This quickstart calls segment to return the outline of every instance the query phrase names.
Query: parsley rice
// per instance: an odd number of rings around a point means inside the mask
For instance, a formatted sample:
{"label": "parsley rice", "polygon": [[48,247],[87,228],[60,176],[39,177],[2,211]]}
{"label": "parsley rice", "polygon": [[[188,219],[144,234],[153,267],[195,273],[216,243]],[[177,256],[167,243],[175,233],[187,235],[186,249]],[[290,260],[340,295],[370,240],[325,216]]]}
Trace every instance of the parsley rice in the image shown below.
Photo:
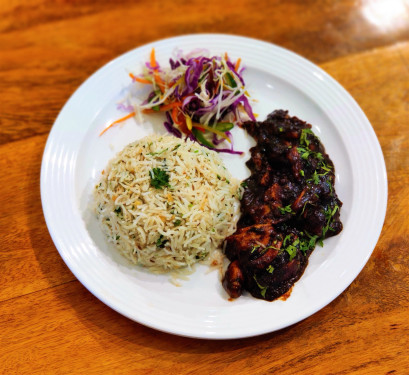
{"label": "parsley rice", "polygon": [[218,249],[226,237],[234,233],[239,213],[238,181],[233,179],[217,153],[189,140],[184,140],[171,136],[150,135],[125,147],[108,165],[95,189],[96,215],[103,231],[115,248],[133,263],[146,267],[152,272],[159,273],[182,269],[190,270],[197,261],[217,259]]}

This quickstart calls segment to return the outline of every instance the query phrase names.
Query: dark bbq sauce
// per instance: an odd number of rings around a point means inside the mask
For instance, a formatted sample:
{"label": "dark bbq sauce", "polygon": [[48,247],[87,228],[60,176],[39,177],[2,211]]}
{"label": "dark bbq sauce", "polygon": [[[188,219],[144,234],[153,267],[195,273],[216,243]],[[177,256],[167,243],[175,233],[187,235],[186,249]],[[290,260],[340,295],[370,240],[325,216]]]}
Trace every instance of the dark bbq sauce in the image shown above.
{"label": "dark bbq sauce", "polygon": [[334,166],[318,137],[311,130],[311,125],[295,117],[289,117],[288,111],[276,110],[262,122],[246,122],[243,126],[258,144],[251,149],[251,159],[246,163],[251,172],[251,176],[243,182],[244,190],[241,200],[241,215],[236,232],[225,239],[225,254],[231,262],[223,279],[223,286],[232,298],[238,298],[244,289],[249,291],[254,297],[271,301],[287,293],[294,284],[302,275],[308,263],[308,259],[317,244],[322,244],[323,239],[336,235],[342,230],[340,211],[342,204],[335,191],[335,175]]}

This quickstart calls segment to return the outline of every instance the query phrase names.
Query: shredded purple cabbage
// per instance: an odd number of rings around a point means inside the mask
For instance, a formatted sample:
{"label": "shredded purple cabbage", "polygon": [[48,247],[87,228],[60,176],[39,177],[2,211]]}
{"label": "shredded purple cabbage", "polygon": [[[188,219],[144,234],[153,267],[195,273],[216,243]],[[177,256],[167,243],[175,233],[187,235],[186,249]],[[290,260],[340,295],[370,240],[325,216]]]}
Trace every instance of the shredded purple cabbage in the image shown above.
{"label": "shredded purple cabbage", "polygon": [[[245,84],[242,75],[246,68],[242,67],[236,71],[236,66],[229,59],[222,56],[207,57],[199,54],[204,50],[196,49],[184,57],[181,50],[177,51],[174,59],[169,59],[170,71],[167,72],[172,76],[165,89],[173,91],[167,95],[170,100],[166,103],[183,102],[178,109],[195,123],[202,123],[207,126],[213,127],[216,123],[221,122],[231,113],[235,115],[235,123],[241,123],[243,119],[249,118],[254,121],[254,115],[244,89]],[[215,147],[203,146],[218,152],[222,152],[234,154],[242,154],[242,151],[235,151],[233,145],[233,138],[230,131],[224,132],[232,140],[230,149],[224,148],[216,148],[225,140],[213,133],[211,142]],[[167,117],[164,125],[168,132],[180,138],[184,136],[174,123],[169,111],[165,112]],[[148,108],[152,108],[161,98],[157,91],[152,91],[142,104]],[[154,72],[163,72],[167,69],[162,69],[157,62],[154,68],[149,61],[145,63],[148,75],[153,80]],[[186,137],[200,143],[192,133]],[[182,76],[184,83],[179,83]]]}

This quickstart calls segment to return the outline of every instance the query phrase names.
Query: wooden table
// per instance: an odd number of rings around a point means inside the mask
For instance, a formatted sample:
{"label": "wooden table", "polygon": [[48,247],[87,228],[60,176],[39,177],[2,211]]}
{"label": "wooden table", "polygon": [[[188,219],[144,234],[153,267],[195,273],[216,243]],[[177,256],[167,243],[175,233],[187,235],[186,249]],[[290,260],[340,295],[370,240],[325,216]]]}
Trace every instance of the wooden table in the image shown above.
{"label": "wooden table", "polygon": [[[269,373],[292,374],[409,374],[409,214],[409,2],[404,0],[344,1],[231,1],[130,1],[116,2],[100,1],[0,0],[0,205],[1,209],[0,268],[0,372],[6,374],[121,373],[144,374],[185,374],[201,373],[264,374]],[[78,86],[94,71],[120,54],[147,42],[166,37],[201,32],[229,33],[257,38],[289,48],[318,64],[336,79],[353,95],[368,117],[380,141],[386,162],[389,182],[389,198],[385,224],[377,245],[367,265],[348,289],[333,302],[311,317],[287,329],[253,338],[223,341],[198,340],[168,335],[140,325],[116,313],[94,297],[79,283],[62,261],[49,235],[42,213],[39,182],[42,154],[49,131],[62,106]]]}

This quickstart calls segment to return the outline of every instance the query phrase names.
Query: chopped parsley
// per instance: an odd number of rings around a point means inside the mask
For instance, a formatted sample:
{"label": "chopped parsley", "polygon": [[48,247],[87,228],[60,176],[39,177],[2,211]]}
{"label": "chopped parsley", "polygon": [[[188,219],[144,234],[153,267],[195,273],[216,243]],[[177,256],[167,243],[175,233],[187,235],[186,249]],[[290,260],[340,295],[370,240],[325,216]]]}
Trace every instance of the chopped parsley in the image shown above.
{"label": "chopped parsley", "polygon": [[301,238],[300,245],[300,250],[305,254],[307,251],[312,250],[315,248],[318,239],[320,238],[316,235],[312,236],[310,235],[306,232],[307,237]]}
{"label": "chopped parsley", "polygon": [[311,153],[311,150],[308,149],[303,147],[297,147],[297,151],[298,151],[302,159],[307,160]]}
{"label": "chopped parsley", "polygon": [[[293,260],[297,253],[297,247],[293,244],[294,245],[290,245],[285,248],[285,249],[289,255],[290,257],[290,261]],[[299,241],[298,239],[295,241]]]}
{"label": "chopped parsley", "polygon": [[160,189],[164,187],[170,187],[169,182],[169,176],[166,171],[160,168],[154,168],[149,172],[150,174],[151,180],[150,182],[151,186],[156,187],[154,188]]}
{"label": "chopped parsley", "polygon": [[321,161],[320,166],[320,168],[327,172],[332,172],[332,167],[329,165],[325,164],[325,162]]}
{"label": "chopped parsley", "polygon": [[304,145],[309,146],[310,142],[307,137],[308,134],[313,134],[313,132],[309,129],[305,128],[307,129],[302,129],[300,139],[300,144],[306,144]]}
{"label": "chopped parsley", "polygon": [[196,256],[195,254],[195,258],[199,260],[203,260],[207,257],[208,253],[209,252],[203,251],[201,252],[199,252]]}
{"label": "chopped parsley", "polygon": [[252,253],[257,250],[260,246],[261,245],[254,245],[251,251],[251,253]]}
{"label": "chopped parsley", "polygon": [[155,155],[159,155],[163,153],[169,149],[167,147],[166,149],[156,152],[152,152],[148,153],[148,155],[155,156]]}
{"label": "chopped parsley", "polygon": [[164,235],[161,234],[157,240],[156,243],[156,247],[159,248],[163,248],[168,241],[169,240],[165,239]]}
{"label": "chopped parsley", "polygon": [[256,276],[254,274],[254,279],[256,283],[260,290],[260,293],[263,298],[265,298],[265,295],[268,288],[269,287],[260,285],[258,281],[257,280]]}
{"label": "chopped parsley", "polygon": [[286,246],[287,242],[290,241],[292,236],[291,235],[287,235],[284,240],[283,242],[283,246],[284,250],[288,253],[290,257],[290,262],[296,256],[298,248],[297,249],[297,244],[298,246],[300,242],[298,238],[295,239],[290,245]]}
{"label": "chopped parsley", "polygon": [[322,153],[318,152],[315,152],[309,149],[308,146],[306,147],[297,147],[297,151],[298,151],[302,159],[306,160],[311,156],[315,157],[319,160],[323,160],[323,156]]}
{"label": "chopped parsley", "polygon": [[291,208],[291,205],[288,205],[284,207],[278,207],[278,208],[280,212],[280,213],[284,215],[284,214],[289,213],[294,214],[294,213]]}
{"label": "chopped parsley", "polygon": [[322,233],[322,237],[325,238],[325,236],[329,229],[333,231],[333,227],[332,229],[330,226],[332,222],[332,219],[335,214],[339,208],[338,204],[337,206],[336,204],[335,206],[332,210],[328,209],[327,209],[324,211],[325,217],[327,220],[326,226],[323,229]]}
{"label": "chopped parsley", "polygon": [[271,265],[269,265],[266,270],[271,274],[273,273],[274,269],[275,268]]}
{"label": "chopped parsley", "polygon": [[182,221],[179,219],[178,219],[173,222],[174,226],[179,226],[180,225]]}
{"label": "chopped parsley", "polygon": [[318,185],[320,182],[319,176],[320,176],[317,172],[316,170],[315,170],[313,175],[311,179],[307,180],[310,181],[311,181],[316,185]]}

